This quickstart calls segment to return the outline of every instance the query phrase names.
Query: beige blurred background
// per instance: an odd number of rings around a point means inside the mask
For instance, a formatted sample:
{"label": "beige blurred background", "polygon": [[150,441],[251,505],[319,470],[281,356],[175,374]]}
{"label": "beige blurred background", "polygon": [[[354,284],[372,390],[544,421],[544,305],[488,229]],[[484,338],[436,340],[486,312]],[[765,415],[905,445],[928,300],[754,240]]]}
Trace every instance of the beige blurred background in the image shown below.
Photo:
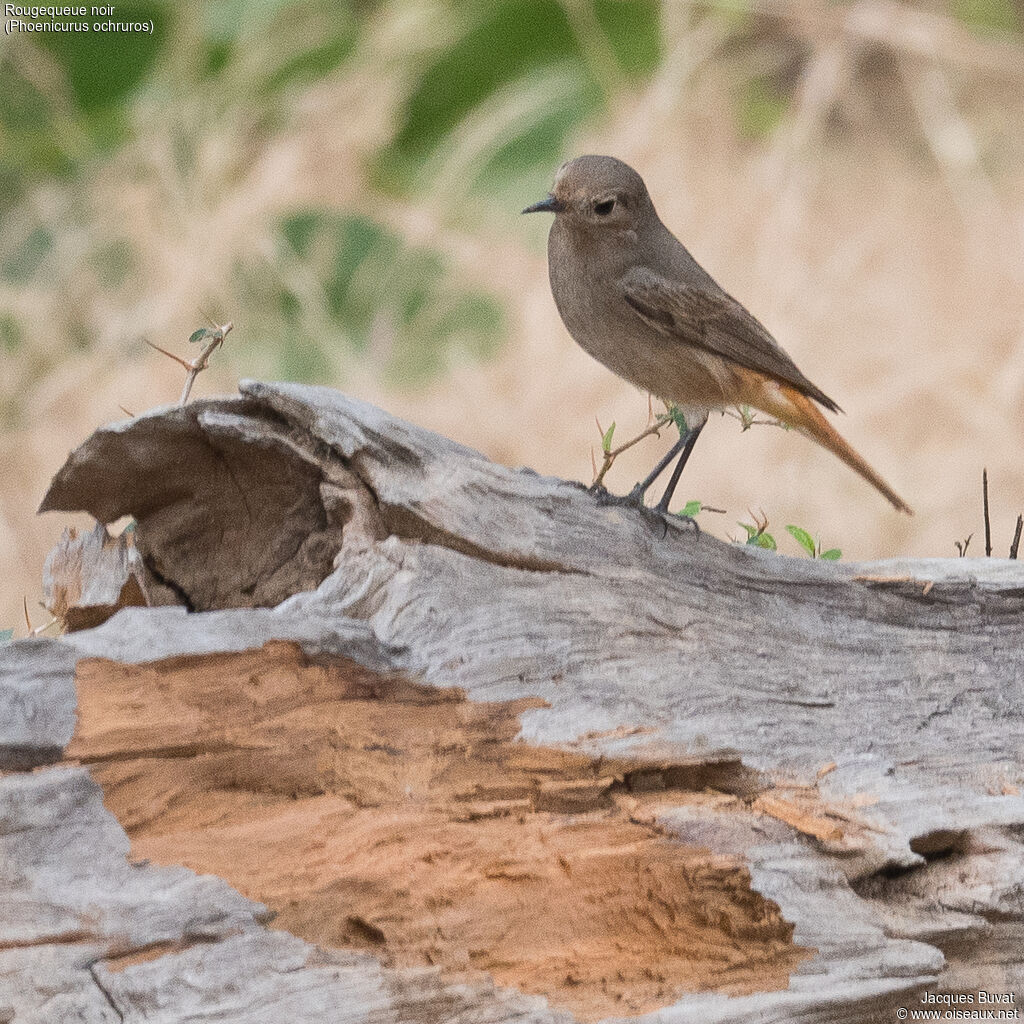
{"label": "beige blurred background", "polygon": [[[851,560],[893,555],[956,556],[954,542],[972,533],[971,554],[982,554],[981,470],[989,467],[995,553],[1005,557],[1024,498],[1024,50],[1015,0],[908,5],[885,0],[701,3],[618,0],[510,0],[501,4],[393,0],[389,3],[131,4],[155,21],[154,36],[90,40],[5,36],[0,44],[0,325],[2,464],[0,495],[0,625],[24,634],[23,597],[38,624],[42,559],[70,518],[33,512],[49,480],[69,451],[99,425],[177,399],[184,372],[140,339],[191,355],[186,340],[207,313],[236,327],[193,395],[231,393],[240,377],[290,378],[331,384],[475,447],[499,461],[590,483],[600,425],[617,424],[616,443],[645,427],[648,399],[578,351],[559,321],[547,285],[543,218],[519,218],[518,209],[543,195],[560,160],[582,152],[613,153],[641,170],[663,219],[719,281],[767,324],[802,369],[846,410],[838,428],[918,511],[905,519],[848,469],[799,435],[714,416],[676,493],[729,511],[700,517],[703,528],[722,537],[745,535],[736,524],[763,510],[784,554],[801,554],[784,527],[796,523]],[[673,439],[669,430],[620,459],[606,481],[625,492]]]}

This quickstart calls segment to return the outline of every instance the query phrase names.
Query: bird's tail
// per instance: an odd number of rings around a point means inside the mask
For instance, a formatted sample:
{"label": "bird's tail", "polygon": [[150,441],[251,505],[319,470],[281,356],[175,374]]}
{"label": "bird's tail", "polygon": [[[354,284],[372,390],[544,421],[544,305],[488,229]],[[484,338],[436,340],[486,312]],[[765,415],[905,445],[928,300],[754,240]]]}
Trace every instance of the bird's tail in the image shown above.
{"label": "bird's tail", "polygon": [[764,404],[758,403],[765,411],[802,432],[830,451],[871,484],[898,510],[911,516],[914,512],[899,496],[845,440],[835,429],[811,399],[787,385],[780,385],[774,392],[772,399]]}

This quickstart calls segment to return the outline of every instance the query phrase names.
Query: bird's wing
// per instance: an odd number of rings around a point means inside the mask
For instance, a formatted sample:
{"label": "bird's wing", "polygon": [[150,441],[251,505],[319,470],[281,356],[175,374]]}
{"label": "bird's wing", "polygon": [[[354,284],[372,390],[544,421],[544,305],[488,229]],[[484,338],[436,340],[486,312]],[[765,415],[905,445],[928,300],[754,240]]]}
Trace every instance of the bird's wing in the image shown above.
{"label": "bird's wing", "polygon": [[724,293],[714,293],[694,286],[672,282],[647,268],[640,267],[629,271],[621,281],[626,301],[647,324],[664,335],[680,342],[715,354],[733,363],[788,385],[818,402],[831,411],[839,411],[837,404],[804,376],[763,325],[739,303]]}

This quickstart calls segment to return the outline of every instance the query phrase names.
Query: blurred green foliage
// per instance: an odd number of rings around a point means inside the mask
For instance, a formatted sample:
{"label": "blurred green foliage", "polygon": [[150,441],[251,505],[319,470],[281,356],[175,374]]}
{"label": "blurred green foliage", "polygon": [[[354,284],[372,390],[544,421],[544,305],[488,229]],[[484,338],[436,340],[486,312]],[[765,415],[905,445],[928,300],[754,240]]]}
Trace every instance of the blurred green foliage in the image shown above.
{"label": "blurred green foliage", "polygon": [[[40,296],[68,288],[77,296],[159,288],[145,237],[105,222],[90,205],[90,183],[108,162],[131,152],[155,110],[166,121],[161,141],[174,164],[162,164],[169,201],[193,205],[234,187],[257,149],[286,127],[295,101],[311,88],[356,68],[396,87],[393,123],[368,159],[366,188],[410,200],[440,194],[447,204],[441,218],[491,217],[479,204],[466,213],[458,199],[472,191],[479,202],[514,209],[550,178],[573,132],[608,108],[616,93],[649,77],[662,56],[658,0],[347,0],[214,0],[185,4],[127,0],[116,7],[116,20],[153,21],[154,33],[49,33],[11,37],[0,64],[0,280]],[[506,336],[505,312],[496,297],[468,284],[441,249],[408,245],[383,223],[320,203],[257,227],[277,239],[273,256],[265,262],[240,259],[229,282],[220,282],[218,302],[256,344],[246,350],[264,372],[307,380],[343,380],[360,362],[392,384],[419,385],[459,358],[488,358]],[[0,309],[0,351],[32,351],[6,394],[0,390],[0,414],[10,421],[24,395],[23,381],[58,363],[60,349],[88,348],[92,330],[87,311],[70,293],[61,299],[50,348],[33,347],[20,313]],[[204,146],[225,129],[240,140],[218,182],[205,179]],[[46,183],[64,191],[60,219],[40,215],[22,200]],[[409,17],[430,31],[402,35],[401,23]]]}
{"label": "blurred green foliage", "polygon": [[[15,420],[28,383],[59,363],[61,349],[87,348],[98,331],[94,320],[160,293],[173,261],[149,248],[148,216],[197,220],[235,194],[257,159],[292,132],[321,100],[317,88],[347,81],[379,81],[383,97],[378,132],[343,173],[358,180],[360,215],[321,194],[276,207],[265,201],[251,228],[274,254],[262,263],[250,252],[209,289],[246,337],[260,337],[261,371],[313,380],[342,376],[359,363],[393,382],[417,383],[442,371],[452,358],[493,354],[506,331],[499,300],[468,284],[441,246],[413,248],[367,214],[377,202],[428,206],[443,226],[471,232],[540,194],[580,133],[612,109],[622,92],[642,87],[665,56],[659,0],[319,0],[123,0],[115,19],[153,21],[154,34],[48,34],[8,36],[0,53],[0,281],[18,301],[0,311],[0,353],[18,356],[18,370],[0,384],[0,417]],[[785,116],[806,55],[800,44],[782,44],[771,16],[738,1],[694,10],[693,17],[717,18],[739,72],[734,77],[737,126],[755,145],[770,137]],[[1016,0],[952,0],[951,11],[979,30],[1020,30]],[[142,195],[134,224],[111,223],[95,185],[113,163],[117,183]],[[346,112],[340,109],[336,133],[348,146]],[[161,162],[149,160],[156,123]],[[318,140],[316,156],[331,149]]]}
{"label": "blurred green foliage", "polygon": [[[504,309],[491,295],[462,283],[442,255],[431,249],[407,245],[396,234],[364,216],[340,215],[324,210],[309,210],[287,217],[280,227],[281,252],[276,266],[249,280],[250,301],[264,305],[264,313],[258,318],[257,343],[275,361],[271,368],[294,380],[345,379],[355,358],[370,358],[378,374],[395,386],[415,386],[436,375],[459,356],[490,357],[504,336]],[[269,331],[262,325],[282,325]]]}
{"label": "blurred green foliage", "polygon": [[14,284],[27,282],[38,271],[44,259],[52,248],[54,239],[50,231],[42,227],[36,227],[23,240],[13,239],[12,249],[0,258],[0,277]]}
{"label": "blurred green foliage", "polygon": [[320,0],[226,0],[201,4],[197,30],[205,55],[201,65],[204,76],[214,83],[239,64],[247,64],[254,52],[264,58],[256,72],[259,81],[250,83],[257,95],[272,96],[289,87],[320,80],[338,68],[356,47],[364,19],[378,5],[367,3],[325,3]]}
{"label": "blurred green foliage", "polygon": [[788,111],[790,104],[790,95],[777,81],[765,76],[756,76],[743,83],[740,90],[738,117],[740,131],[749,138],[760,139],[769,136],[779,125]]}
{"label": "blurred green foliage", "polygon": [[153,21],[154,31],[150,34],[142,32],[122,33],[92,31],[85,33],[47,33],[39,35],[37,45],[52,54],[62,70],[78,110],[96,126],[104,123],[98,116],[120,104],[148,75],[161,48],[166,42],[168,21],[163,4],[120,1],[112,18],[87,19],[94,22],[111,21]]}
{"label": "blurred green foliage", "polygon": [[15,354],[21,346],[22,340],[22,330],[18,321],[13,315],[0,313],[0,348],[9,355]]}
{"label": "blurred green foliage", "polygon": [[1010,33],[1015,32],[1019,33],[1022,29],[1021,12],[1014,0],[952,0],[952,7],[954,14],[966,23],[977,29]]}
{"label": "blurred green foliage", "polygon": [[[375,164],[379,184],[406,190],[415,183],[417,173],[438,148],[450,143],[475,110],[489,108],[494,128],[503,134],[485,146],[493,156],[487,171],[501,180],[538,164],[549,168],[561,158],[567,133],[603,108],[616,84],[640,80],[654,70],[661,53],[656,0],[595,0],[594,4],[548,0],[504,0],[500,2],[451,4],[460,13],[453,41],[427,54],[413,89],[403,107],[398,132]],[[562,82],[552,90],[529,88],[554,69],[562,73]]]}

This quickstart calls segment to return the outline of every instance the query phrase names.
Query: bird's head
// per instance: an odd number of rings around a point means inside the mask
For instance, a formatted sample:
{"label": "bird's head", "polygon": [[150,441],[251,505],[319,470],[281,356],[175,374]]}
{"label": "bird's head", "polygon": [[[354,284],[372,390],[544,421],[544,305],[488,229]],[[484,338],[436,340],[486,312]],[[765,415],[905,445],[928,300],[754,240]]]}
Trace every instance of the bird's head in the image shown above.
{"label": "bird's head", "polygon": [[619,231],[636,229],[642,221],[653,213],[653,207],[645,185],[639,174],[624,162],[610,156],[584,155],[563,164],[556,173],[552,190],[546,198],[524,209],[522,213],[553,212],[557,219],[568,224]]}

